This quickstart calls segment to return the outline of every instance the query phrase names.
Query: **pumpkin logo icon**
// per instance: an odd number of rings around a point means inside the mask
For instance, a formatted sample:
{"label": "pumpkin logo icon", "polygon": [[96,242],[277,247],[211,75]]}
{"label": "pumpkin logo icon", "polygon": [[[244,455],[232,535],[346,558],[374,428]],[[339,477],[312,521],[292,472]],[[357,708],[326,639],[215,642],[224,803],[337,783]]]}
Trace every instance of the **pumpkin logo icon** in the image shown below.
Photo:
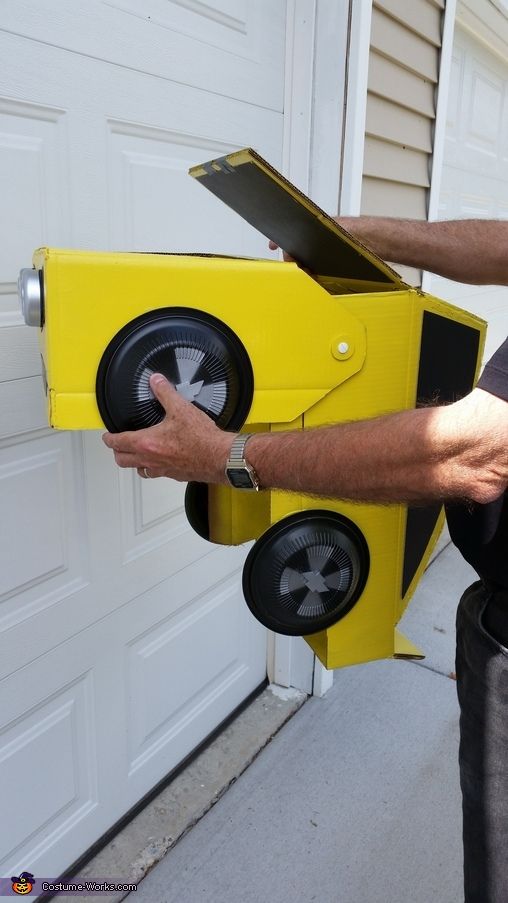
{"label": "pumpkin logo icon", "polygon": [[19,895],[25,895],[30,893],[33,887],[34,877],[32,873],[24,871],[17,877],[11,877],[12,886],[12,890]]}

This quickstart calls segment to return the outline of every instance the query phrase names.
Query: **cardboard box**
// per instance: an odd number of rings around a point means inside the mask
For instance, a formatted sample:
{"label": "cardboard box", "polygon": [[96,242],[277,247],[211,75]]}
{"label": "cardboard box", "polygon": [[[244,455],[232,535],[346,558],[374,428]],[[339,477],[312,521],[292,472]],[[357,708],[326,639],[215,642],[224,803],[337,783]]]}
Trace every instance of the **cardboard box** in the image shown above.
{"label": "cardboard box", "polygon": [[[35,251],[33,271],[22,271],[20,287],[26,320],[39,326],[51,426],[61,429],[136,429],[158,422],[164,413],[148,387],[151,372],[163,372],[185,397],[209,413],[223,428],[237,431],[300,430],[458,399],[472,389],[478,372],[486,325],[474,316],[405,284],[395,271],[336,224],[253,151],[244,150],[191,169],[191,175],[290,254],[300,264],[200,255],[83,252],[46,248]],[[255,539],[244,568],[244,593],[249,606],[260,622],[281,633],[303,636],[328,669],[384,657],[422,655],[395,629],[426,565],[442,525],[442,506],[371,505],[265,490],[258,493],[190,483],[186,503],[189,520],[198,533],[215,542],[234,545]]]}

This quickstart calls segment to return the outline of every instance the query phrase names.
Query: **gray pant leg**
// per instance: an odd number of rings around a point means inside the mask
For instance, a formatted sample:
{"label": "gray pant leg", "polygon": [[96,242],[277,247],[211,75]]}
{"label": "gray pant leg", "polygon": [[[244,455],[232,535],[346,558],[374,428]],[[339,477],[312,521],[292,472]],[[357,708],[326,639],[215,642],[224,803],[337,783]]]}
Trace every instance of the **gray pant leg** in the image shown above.
{"label": "gray pant leg", "polygon": [[[508,641],[508,594],[503,592],[501,601],[480,583],[476,583],[465,592],[460,602],[457,615],[457,686],[460,708],[460,739],[459,760],[463,807],[464,869],[465,903],[508,903],[508,651],[498,638]],[[505,609],[507,618],[499,617]]]}

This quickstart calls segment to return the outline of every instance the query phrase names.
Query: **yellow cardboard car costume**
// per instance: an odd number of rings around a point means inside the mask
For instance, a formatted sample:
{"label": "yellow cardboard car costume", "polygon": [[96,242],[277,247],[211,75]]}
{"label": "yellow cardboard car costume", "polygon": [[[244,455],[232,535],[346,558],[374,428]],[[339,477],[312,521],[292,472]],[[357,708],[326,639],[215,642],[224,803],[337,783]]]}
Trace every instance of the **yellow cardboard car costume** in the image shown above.
{"label": "yellow cardboard car costume", "polygon": [[[43,248],[34,253],[33,268],[20,274],[20,296],[26,322],[39,327],[50,424],[57,429],[137,429],[157,423],[164,413],[148,387],[151,373],[162,372],[183,396],[208,413],[223,428],[236,431],[297,430],[369,417],[426,404],[451,402],[473,389],[482,350],[486,324],[474,316],[406,285],[389,266],[354,239],[250,149],[192,168],[191,174],[301,264],[181,254],[101,253]],[[186,511],[193,528],[211,541],[230,545],[256,540],[247,557],[243,577],[244,596],[252,612],[263,624],[281,634],[303,635],[326,667],[331,668],[387,657],[421,655],[395,628],[422,574],[442,524],[441,507],[376,506],[277,491],[245,491],[228,487],[188,484]]]}

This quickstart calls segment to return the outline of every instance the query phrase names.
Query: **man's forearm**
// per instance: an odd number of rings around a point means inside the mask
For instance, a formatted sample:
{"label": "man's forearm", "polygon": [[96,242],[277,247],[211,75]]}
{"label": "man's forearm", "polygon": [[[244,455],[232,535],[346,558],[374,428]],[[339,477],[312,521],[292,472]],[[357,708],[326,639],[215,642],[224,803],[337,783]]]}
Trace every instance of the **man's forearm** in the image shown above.
{"label": "man's forearm", "polygon": [[[373,502],[424,501],[451,499],[470,499],[480,502],[493,501],[508,487],[508,403],[478,387],[462,400],[448,406],[405,411],[378,418],[310,430],[255,434],[248,440],[246,458],[258,473],[262,487],[300,492],[306,494]],[[225,469],[235,434],[220,430],[206,414],[180,396],[173,386],[159,373],[150,377],[150,387],[167,414],[159,424],[143,430],[103,435],[103,442],[114,451],[116,463],[122,467],[136,468],[141,476],[170,477],[182,481],[227,483]]]}
{"label": "man's forearm", "polygon": [[414,502],[453,499],[472,499],[476,501],[489,501],[503,491],[507,474],[492,468],[492,463],[503,458],[502,436],[475,436],[474,412],[469,401],[446,407],[427,408],[402,412],[369,421],[363,421],[306,431],[256,435],[249,440],[247,457],[258,473],[262,486],[338,498],[384,503],[401,501]]}
{"label": "man's forearm", "polygon": [[427,270],[456,281],[477,284],[508,284],[508,221],[476,220],[464,220],[431,222],[362,216],[355,218],[339,217],[338,222],[383,259]]}

